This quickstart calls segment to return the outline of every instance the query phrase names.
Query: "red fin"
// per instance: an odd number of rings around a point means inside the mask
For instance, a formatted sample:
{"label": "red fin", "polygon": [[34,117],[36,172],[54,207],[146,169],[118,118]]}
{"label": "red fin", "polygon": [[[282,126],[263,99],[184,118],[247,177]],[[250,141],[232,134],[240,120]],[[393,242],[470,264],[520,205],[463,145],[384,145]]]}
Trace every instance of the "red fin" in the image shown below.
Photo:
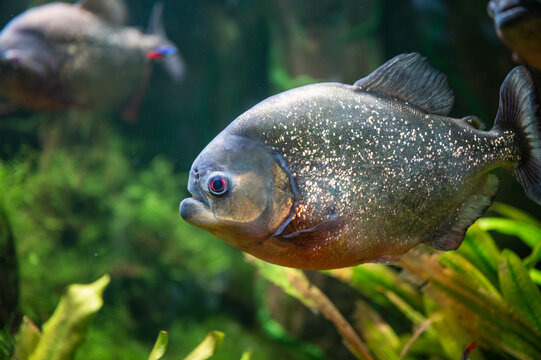
{"label": "red fin", "polygon": [[336,218],[338,219],[328,220],[318,224],[312,228],[299,230],[288,234],[275,236],[275,238],[285,241],[291,242],[302,247],[323,247],[329,245],[335,238],[337,233],[340,232],[347,219],[343,218]]}
{"label": "red fin", "polygon": [[152,72],[152,67],[148,66],[144,70],[142,76],[141,81],[138,87],[135,92],[130,99],[128,103],[124,108],[121,113],[122,120],[128,123],[136,123],[139,113],[139,109],[143,99],[144,95],[149,84]]}
{"label": "red fin", "polygon": [[464,352],[461,358],[461,360],[468,360],[468,357],[472,349],[476,347],[475,342],[473,342]]}

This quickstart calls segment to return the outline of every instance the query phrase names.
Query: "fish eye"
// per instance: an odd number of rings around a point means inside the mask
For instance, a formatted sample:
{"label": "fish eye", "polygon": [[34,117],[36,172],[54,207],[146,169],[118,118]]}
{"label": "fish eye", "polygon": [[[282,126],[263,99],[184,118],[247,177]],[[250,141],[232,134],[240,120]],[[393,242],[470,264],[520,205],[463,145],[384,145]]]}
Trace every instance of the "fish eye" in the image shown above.
{"label": "fish eye", "polygon": [[208,188],[211,193],[215,195],[222,195],[228,190],[229,184],[229,183],[227,179],[224,175],[215,175],[211,177],[210,177],[208,181]]}

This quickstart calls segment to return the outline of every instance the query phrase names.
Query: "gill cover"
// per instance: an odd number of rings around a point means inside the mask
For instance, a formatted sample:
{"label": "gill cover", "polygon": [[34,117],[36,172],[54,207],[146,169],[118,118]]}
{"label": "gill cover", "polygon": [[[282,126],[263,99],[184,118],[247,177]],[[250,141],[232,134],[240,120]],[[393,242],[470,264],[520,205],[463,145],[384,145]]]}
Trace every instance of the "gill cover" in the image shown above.
{"label": "gill cover", "polygon": [[[290,216],[297,200],[298,191],[286,163],[280,155],[269,151],[267,147],[258,142],[244,137],[226,134],[219,136],[206,147],[194,162],[189,180],[188,189],[195,198],[183,200],[180,208],[181,216],[188,222],[210,232],[240,249],[245,250],[272,236]],[[217,177],[224,176],[227,180],[227,191],[219,194],[209,189],[209,182]]]}

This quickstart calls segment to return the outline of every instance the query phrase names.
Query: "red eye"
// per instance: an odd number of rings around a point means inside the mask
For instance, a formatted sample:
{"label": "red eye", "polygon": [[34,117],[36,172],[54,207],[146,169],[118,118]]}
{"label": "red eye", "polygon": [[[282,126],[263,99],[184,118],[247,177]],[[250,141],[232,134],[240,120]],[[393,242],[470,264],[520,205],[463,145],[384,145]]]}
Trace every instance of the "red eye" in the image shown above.
{"label": "red eye", "polygon": [[215,195],[221,195],[225,193],[227,191],[228,187],[228,181],[226,177],[222,175],[216,175],[212,177],[211,177],[208,182],[209,191]]}

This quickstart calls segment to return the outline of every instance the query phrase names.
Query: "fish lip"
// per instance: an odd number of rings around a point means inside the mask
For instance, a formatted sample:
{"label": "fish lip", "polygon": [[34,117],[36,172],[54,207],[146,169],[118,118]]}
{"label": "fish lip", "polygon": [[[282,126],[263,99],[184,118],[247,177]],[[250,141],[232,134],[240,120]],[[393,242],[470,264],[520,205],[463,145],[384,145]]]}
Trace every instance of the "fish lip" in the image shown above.
{"label": "fish lip", "polygon": [[511,26],[517,22],[525,18],[532,16],[536,13],[541,13],[541,5],[538,1],[532,2],[528,2],[513,0],[504,3],[501,7],[494,9],[494,16],[497,27],[504,27]]}
{"label": "fish lip", "polygon": [[212,214],[212,213],[208,205],[201,201],[196,199],[193,197],[189,197],[182,200],[179,206],[179,212],[181,217],[186,221],[191,222],[198,213]]}

